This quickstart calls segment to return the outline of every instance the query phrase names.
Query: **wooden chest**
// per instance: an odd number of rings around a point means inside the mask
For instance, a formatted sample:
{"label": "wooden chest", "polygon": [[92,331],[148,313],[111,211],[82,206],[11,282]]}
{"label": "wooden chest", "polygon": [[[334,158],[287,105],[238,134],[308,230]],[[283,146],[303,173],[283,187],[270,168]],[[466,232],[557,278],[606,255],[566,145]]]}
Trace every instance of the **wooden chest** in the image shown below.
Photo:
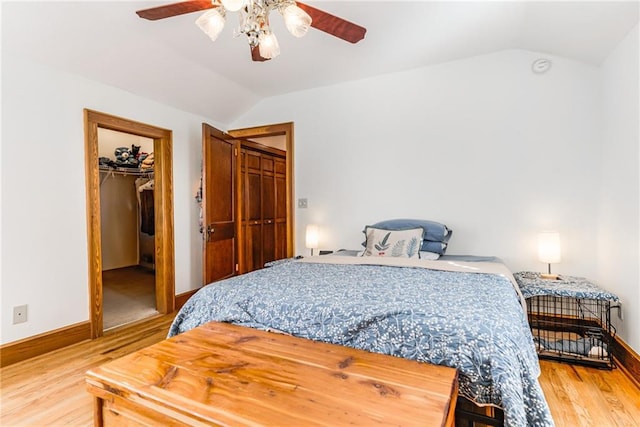
{"label": "wooden chest", "polygon": [[88,389],[95,397],[94,425],[175,425],[292,426],[315,425],[391,425],[452,426],[457,395],[457,371],[452,368],[437,366],[310,340],[228,324],[212,322],[119,359],[88,371],[86,375]]}

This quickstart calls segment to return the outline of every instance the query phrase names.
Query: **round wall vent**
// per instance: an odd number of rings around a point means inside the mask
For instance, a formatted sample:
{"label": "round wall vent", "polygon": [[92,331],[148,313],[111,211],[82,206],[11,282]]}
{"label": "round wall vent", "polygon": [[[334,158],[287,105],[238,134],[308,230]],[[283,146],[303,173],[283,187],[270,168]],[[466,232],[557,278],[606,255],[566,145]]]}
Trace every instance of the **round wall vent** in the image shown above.
{"label": "round wall vent", "polygon": [[551,65],[551,60],[545,58],[541,58],[536,60],[532,63],[532,71],[537,74],[541,74],[546,72],[550,69]]}

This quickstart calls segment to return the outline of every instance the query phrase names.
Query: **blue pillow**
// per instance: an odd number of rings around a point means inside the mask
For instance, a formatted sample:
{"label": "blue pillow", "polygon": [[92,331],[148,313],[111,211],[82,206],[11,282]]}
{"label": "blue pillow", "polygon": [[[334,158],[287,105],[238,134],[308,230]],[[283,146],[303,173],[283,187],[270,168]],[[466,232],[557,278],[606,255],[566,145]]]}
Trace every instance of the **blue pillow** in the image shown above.
{"label": "blue pillow", "polygon": [[427,241],[423,240],[421,248],[421,252],[431,252],[443,255],[446,251],[448,243]]}
{"label": "blue pillow", "polygon": [[381,228],[389,230],[396,230],[409,229],[419,227],[424,229],[423,240],[435,242],[448,242],[452,234],[452,230],[445,225],[434,221],[409,219],[393,219],[379,222],[372,225],[372,227]]}

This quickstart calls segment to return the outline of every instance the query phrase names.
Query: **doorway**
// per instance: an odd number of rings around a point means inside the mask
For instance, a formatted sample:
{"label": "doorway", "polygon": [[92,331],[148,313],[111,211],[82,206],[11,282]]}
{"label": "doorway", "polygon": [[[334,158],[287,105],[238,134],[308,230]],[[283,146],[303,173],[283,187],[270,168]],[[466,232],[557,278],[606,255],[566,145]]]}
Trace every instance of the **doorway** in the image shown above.
{"label": "doorway", "polygon": [[[247,209],[243,191],[247,189],[247,171],[243,174],[243,162],[247,162],[245,148],[256,148],[267,155],[269,167],[252,165],[255,173],[260,169],[259,185],[253,186],[259,193],[259,199],[264,194],[266,199],[273,200],[277,196],[279,209],[272,209],[279,214],[274,217],[262,218],[264,211],[262,202],[258,204],[261,218],[252,222],[259,226],[260,242],[267,236],[269,241],[272,234],[280,237],[273,248],[277,258],[292,257],[294,252],[293,239],[294,222],[293,207],[293,122],[261,126],[223,132],[203,123],[202,225],[203,237],[203,285],[251,270],[252,260],[247,255],[248,242],[256,235],[248,235],[247,222],[243,211]],[[276,150],[285,161],[279,162],[271,157]],[[275,185],[263,185],[263,175],[267,176]],[[250,253],[256,247],[252,240]],[[264,261],[265,255],[261,252],[259,259]]]}
{"label": "doorway", "polygon": [[[240,209],[239,217],[243,220],[240,229],[241,248],[240,253],[240,272],[247,272],[263,266],[263,261],[294,256],[294,213],[293,206],[294,184],[294,123],[283,123],[231,130],[227,134],[239,139],[243,154],[243,163],[239,171],[242,175],[243,170],[247,174],[240,179],[240,194],[246,198],[239,203]],[[249,154],[257,154],[262,157],[258,168],[253,155],[255,172],[252,179],[256,179],[260,168],[260,182],[256,188],[260,187],[259,196],[262,200],[259,217],[244,211],[249,205],[245,199],[251,195]],[[256,252],[254,247],[255,237],[249,230],[256,225],[260,227],[260,251]],[[276,236],[271,256],[265,257],[265,242],[271,240],[272,235]],[[273,164],[270,172],[266,172],[262,160],[266,160],[268,164]],[[269,209],[264,202],[270,198],[276,203]],[[272,211],[270,218],[266,218],[266,211]],[[280,160],[283,160],[283,168],[279,168]],[[274,191],[263,191],[272,187]],[[264,185],[268,182],[274,185]],[[261,261],[256,264],[255,259]],[[255,256],[261,252],[261,256]]]}
{"label": "doorway", "polygon": [[174,311],[175,299],[173,239],[172,155],[172,131],[153,126],[85,109],[85,148],[89,268],[90,321],[92,338],[102,336],[105,328],[104,317],[105,291],[103,277],[104,258],[103,247],[103,233],[101,227],[102,220],[100,183],[104,176],[100,171],[100,160],[99,133],[105,130],[114,131],[149,139],[154,157],[153,173],[154,177],[152,206],[153,210],[153,218],[147,222],[151,221],[154,229],[152,247],[152,257],[145,260],[154,264],[154,277],[155,309],[160,313],[165,314]]}
{"label": "doorway", "polygon": [[155,296],[155,274],[154,251],[155,247],[154,210],[154,146],[153,139],[98,127],[98,144],[100,183],[101,236],[103,303],[103,330],[107,330],[149,317],[157,314]]}

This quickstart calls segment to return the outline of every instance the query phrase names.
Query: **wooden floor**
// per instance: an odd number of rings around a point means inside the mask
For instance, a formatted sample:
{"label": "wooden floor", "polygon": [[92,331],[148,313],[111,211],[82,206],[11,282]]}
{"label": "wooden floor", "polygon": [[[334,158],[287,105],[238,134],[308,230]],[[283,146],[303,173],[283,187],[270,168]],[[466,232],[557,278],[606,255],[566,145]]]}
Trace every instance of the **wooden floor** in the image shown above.
{"label": "wooden floor", "polygon": [[174,314],[157,317],[140,324],[136,324],[109,332],[99,339],[83,342],[0,369],[0,425],[13,427],[68,426],[89,426],[93,424],[92,399],[85,389],[84,373],[89,369],[155,343],[165,338]]}
{"label": "wooden floor", "polygon": [[640,391],[621,369],[614,369],[610,371],[598,369],[548,361],[541,361],[541,373],[540,382],[549,405],[557,427],[571,426],[614,427],[640,427]]}
{"label": "wooden floor", "polygon": [[[92,426],[92,399],[85,389],[84,374],[88,369],[152,344],[165,338],[173,315],[166,315],[109,332],[102,338],[77,344],[69,347],[0,369],[0,425],[15,427],[40,426]],[[621,370],[606,371],[546,361],[541,361],[542,375],[540,380],[557,427],[572,427],[591,426],[595,427],[640,426],[640,391]]]}

